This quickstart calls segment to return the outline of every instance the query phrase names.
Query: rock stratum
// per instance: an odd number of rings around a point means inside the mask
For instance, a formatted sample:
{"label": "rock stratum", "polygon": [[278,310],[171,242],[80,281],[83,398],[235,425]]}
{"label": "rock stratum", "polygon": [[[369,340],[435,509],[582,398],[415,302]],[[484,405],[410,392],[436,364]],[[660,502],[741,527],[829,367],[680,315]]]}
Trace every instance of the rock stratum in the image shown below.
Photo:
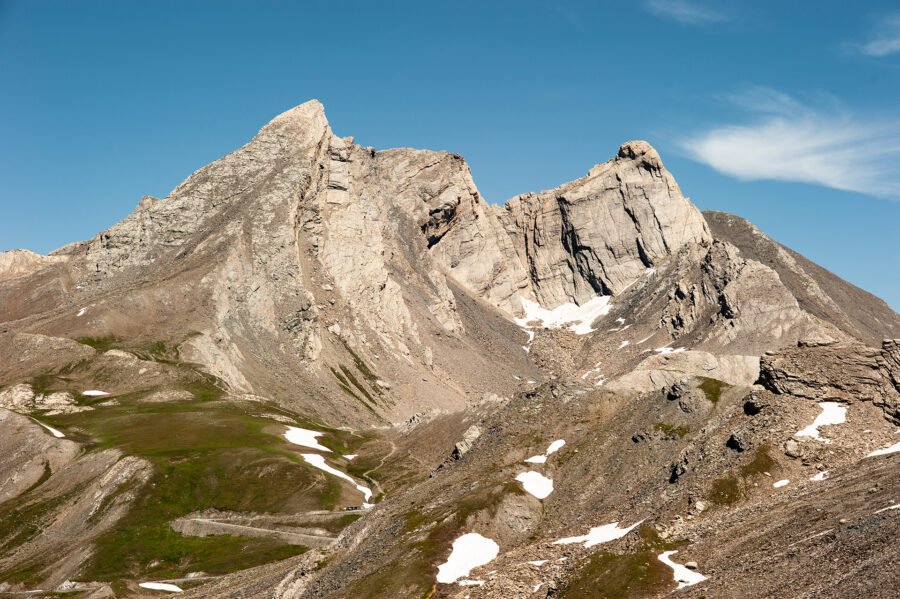
{"label": "rock stratum", "polygon": [[192,174],[164,199],[144,197],[129,217],[94,237],[42,256],[23,251],[0,253],[0,396],[4,483],[0,490],[0,593],[62,592],[85,597],[144,596],[178,588],[195,597],[662,597],[677,588],[684,597],[889,597],[900,522],[896,426],[900,419],[900,318],[887,305],[770,239],[748,222],[724,213],[702,213],[685,197],[652,145],[632,140],[576,181],[492,205],[482,198],[462,157],[444,152],[364,147],[333,132],[321,104],[313,100],[275,117],[245,146]]}

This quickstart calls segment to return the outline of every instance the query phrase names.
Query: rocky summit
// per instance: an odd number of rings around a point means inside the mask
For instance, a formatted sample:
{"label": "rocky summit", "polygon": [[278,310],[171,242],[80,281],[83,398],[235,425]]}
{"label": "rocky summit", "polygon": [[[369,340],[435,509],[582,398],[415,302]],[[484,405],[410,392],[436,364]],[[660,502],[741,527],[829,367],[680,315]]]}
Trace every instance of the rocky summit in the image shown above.
{"label": "rocky summit", "polygon": [[896,597],[900,505],[900,316],[884,303],[776,242],[738,216],[697,210],[649,143],[631,140],[580,179],[493,205],[482,198],[462,157],[444,152],[363,147],[333,132],[320,102],[310,101],[276,117],[243,147],[192,174],[165,198],[144,197],[126,219],[93,237],[42,256],[21,249],[0,255],[0,596],[132,597],[299,598],[766,597]]}

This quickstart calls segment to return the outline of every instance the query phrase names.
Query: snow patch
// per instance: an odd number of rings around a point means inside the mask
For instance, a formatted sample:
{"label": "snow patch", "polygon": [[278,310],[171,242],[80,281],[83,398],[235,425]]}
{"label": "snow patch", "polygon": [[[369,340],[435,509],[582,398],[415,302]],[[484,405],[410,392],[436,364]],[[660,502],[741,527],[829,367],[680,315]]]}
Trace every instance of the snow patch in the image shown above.
{"label": "snow patch", "polygon": [[527,562],[527,564],[539,567],[546,563],[547,563],[548,560],[533,560],[535,561],[531,561]]}
{"label": "snow patch", "polygon": [[332,451],[318,443],[317,438],[323,436],[324,432],[310,430],[292,426],[288,426],[286,431],[283,435],[288,442],[308,448],[326,452]]}
{"label": "snow patch", "polygon": [[621,349],[629,345],[631,341],[627,340],[623,340],[619,345],[619,349]]}
{"label": "snow patch", "polygon": [[483,586],[486,582],[483,580],[474,580],[465,579],[457,582],[461,586]]}
{"label": "snow patch", "polygon": [[184,592],[181,588],[173,584],[168,583],[152,582],[146,582],[142,583],[139,583],[139,587],[151,590],[155,590],[178,593]]}
{"label": "snow patch", "polygon": [[548,478],[537,472],[533,471],[527,471],[519,474],[516,478],[517,481],[521,482],[526,492],[531,494],[539,499],[544,499],[550,495],[553,491],[553,480]]}
{"label": "snow patch", "polygon": [[564,303],[552,309],[546,309],[539,304],[525,298],[521,298],[522,307],[525,312],[525,317],[515,319],[516,323],[527,329],[531,322],[538,321],[544,328],[561,328],[565,327],[579,335],[589,334],[595,330],[591,325],[596,318],[608,314],[611,308],[610,302],[611,296],[597,296],[580,306],[574,303]]}
{"label": "snow patch", "polygon": [[810,478],[811,481],[820,481],[825,480],[828,474],[828,472],[827,471],[823,471],[818,473]]}
{"label": "snow patch", "polygon": [[878,510],[874,513],[876,514],[881,513],[887,511],[897,510],[900,509],[900,503],[898,503]]}
{"label": "snow patch", "polygon": [[496,542],[477,533],[467,533],[456,539],[452,545],[452,551],[446,562],[438,567],[437,583],[450,584],[466,576],[475,568],[491,562],[499,553],[499,546]]}
{"label": "snow patch", "polygon": [[59,438],[65,438],[65,436],[62,432],[39,421],[35,420],[38,424],[50,432],[54,437]]}
{"label": "snow patch", "polygon": [[654,351],[661,354],[665,354],[678,353],[686,351],[686,348],[683,347],[673,348],[669,346],[663,346],[665,347],[656,348]]}
{"label": "snow patch", "polygon": [[900,452],[900,441],[888,447],[876,450],[867,455],[866,457],[875,457]]}
{"label": "snow patch", "polygon": [[706,580],[706,577],[699,573],[689,569],[682,565],[672,561],[669,557],[678,552],[673,550],[664,552],[658,556],[659,560],[668,566],[673,569],[673,575],[675,580],[678,584],[678,589],[697,584]]}
{"label": "snow patch", "polygon": [[357,490],[363,494],[364,498],[364,507],[372,507],[368,502],[372,495],[371,490],[367,487],[360,485],[352,478],[348,475],[326,464],[324,456],[317,454],[301,454],[305,461],[311,465],[333,475],[346,480],[353,484]]}
{"label": "snow patch", "polygon": [[89,397],[97,397],[108,396],[110,393],[100,390],[86,390],[81,393],[81,395]]}
{"label": "snow patch", "polygon": [[343,457],[349,461],[351,461],[355,459],[358,455],[359,454],[347,454]]}
{"label": "snow patch", "polygon": [[543,455],[535,455],[525,460],[526,463],[542,464],[547,462],[547,457],[561,449],[566,444],[565,440],[559,439],[551,443]]}
{"label": "snow patch", "polygon": [[586,535],[564,538],[556,541],[552,544],[563,545],[567,544],[584,543],[584,548],[589,548],[596,545],[612,541],[623,537],[644,521],[642,520],[626,528],[619,528],[618,521],[598,527],[591,528]]}
{"label": "snow patch", "polygon": [[788,485],[790,481],[788,480],[790,479],[783,479],[773,483],[773,488],[780,488]]}
{"label": "snow patch", "polygon": [[80,317],[84,315],[86,311],[86,308],[81,308],[76,315],[78,317]]}
{"label": "snow patch", "polygon": [[798,432],[793,436],[798,437],[812,437],[824,443],[830,443],[830,440],[823,438],[819,433],[818,427],[829,425],[836,425],[846,422],[846,417],[847,407],[837,402],[820,402],[818,404],[822,411],[816,418],[812,424]]}
{"label": "snow patch", "polygon": [[554,441],[549,445],[547,450],[546,450],[545,454],[549,456],[549,455],[554,453],[560,449],[566,444],[565,440],[559,439]]}

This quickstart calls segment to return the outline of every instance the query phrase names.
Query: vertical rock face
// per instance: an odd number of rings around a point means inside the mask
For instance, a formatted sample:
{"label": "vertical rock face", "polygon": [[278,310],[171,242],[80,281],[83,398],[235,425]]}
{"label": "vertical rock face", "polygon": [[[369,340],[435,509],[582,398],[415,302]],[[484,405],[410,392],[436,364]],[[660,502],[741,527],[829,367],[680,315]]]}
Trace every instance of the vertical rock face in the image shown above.
{"label": "vertical rock face", "polygon": [[883,347],[880,351],[857,342],[813,343],[804,343],[761,358],[759,382],[773,393],[784,394],[821,401],[837,401],[847,403],[870,401],[883,410],[886,418],[896,424],[900,424],[900,393],[897,388],[898,360],[896,340],[885,340]]}
{"label": "vertical rock face", "polygon": [[[469,259],[481,269],[460,268],[460,251],[447,251],[441,256],[445,264],[456,265],[455,276],[470,287],[480,291],[509,312],[521,308],[515,296],[518,292],[551,307],[567,302],[582,303],[599,294],[617,294],[634,282],[649,268],[676,252],[687,243],[702,243],[710,240],[709,230],[700,212],[681,193],[674,179],[665,169],[656,151],[647,142],[635,141],[622,145],[616,158],[592,168],[586,177],[545,192],[521,195],[490,211],[498,217],[510,242],[500,241],[495,245],[482,241],[481,258]],[[513,276],[490,278],[485,265],[490,265],[489,273],[509,273]],[[510,243],[515,254],[508,252]]]}

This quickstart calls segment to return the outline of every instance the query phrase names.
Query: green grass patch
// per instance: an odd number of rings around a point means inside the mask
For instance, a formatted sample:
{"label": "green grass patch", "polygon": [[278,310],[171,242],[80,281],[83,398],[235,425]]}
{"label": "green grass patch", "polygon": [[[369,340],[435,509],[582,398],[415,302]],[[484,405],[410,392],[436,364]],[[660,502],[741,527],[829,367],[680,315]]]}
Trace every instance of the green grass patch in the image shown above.
{"label": "green grass patch", "polygon": [[342,338],[342,342],[345,348],[351,356],[357,369],[361,374],[372,386],[376,393],[381,394],[382,392],[376,382],[378,379],[377,375],[373,372],[353,349]]}
{"label": "green grass patch", "polygon": [[197,400],[203,402],[215,401],[221,398],[225,395],[225,391],[220,387],[213,377],[205,375],[198,380],[186,383],[182,386],[187,390],[192,393]]}
{"label": "green grass patch", "polygon": [[462,533],[468,518],[480,511],[486,511],[492,518],[506,494],[525,494],[519,483],[511,482],[500,485],[487,486],[472,490],[453,505],[431,511],[415,508],[405,514],[401,532],[409,538],[402,545],[402,553],[393,559],[384,567],[356,582],[348,592],[348,596],[363,598],[404,596],[428,597],[433,587],[437,564],[447,558],[453,541]]}
{"label": "green grass patch", "polygon": [[33,377],[28,381],[35,395],[47,395],[53,392],[61,389],[60,380],[57,376],[50,373],[44,373]]}
{"label": "green grass patch", "polygon": [[713,480],[708,499],[713,504],[722,506],[727,505],[731,505],[741,500],[743,496],[739,481],[733,474]]}
{"label": "green grass patch", "polygon": [[714,404],[718,403],[724,390],[730,387],[730,385],[720,380],[706,377],[700,377],[702,382],[700,383],[699,387],[705,394],[707,399]]}
{"label": "green grass patch", "polygon": [[655,426],[656,430],[662,432],[665,436],[675,438],[673,437],[684,438],[690,431],[687,426],[681,425],[677,426],[662,422],[658,422]]}
{"label": "green grass patch", "polygon": [[162,340],[158,340],[131,347],[128,350],[139,358],[146,361],[153,361],[176,365],[181,363],[180,351],[177,344],[172,344]]}
{"label": "green grass patch", "polygon": [[567,598],[630,599],[659,596],[675,586],[671,569],[657,559],[656,554],[652,551],[640,551],[632,554],[616,554],[608,552],[599,552],[590,556],[563,587],[561,596]]}
{"label": "green grass patch", "polygon": [[377,403],[366,388],[366,387],[361,384],[347,367],[343,365],[340,365],[340,369],[348,381],[361,392],[365,396],[367,400],[373,404]]}
{"label": "green grass patch", "polygon": [[[289,514],[318,509],[332,509],[340,502],[344,487],[338,479],[308,467],[281,437],[263,432],[273,421],[245,414],[232,403],[207,398],[202,404],[187,402],[152,404],[130,403],[101,407],[94,411],[51,417],[52,424],[87,431],[97,448],[116,447],[152,461],[155,473],[151,482],[140,489],[137,502],[115,528],[97,539],[95,554],[82,575],[88,579],[111,581],[123,578],[175,578],[200,569],[217,575],[300,554],[305,549],[275,540],[224,536],[208,537],[184,537],[170,528],[170,521],[207,508],[224,511]],[[114,503],[110,498],[102,508]]]}
{"label": "green grass patch", "polygon": [[115,347],[119,343],[121,342],[121,339],[112,335],[99,337],[82,337],[74,339],[78,342],[91,347],[99,351],[104,352]]}
{"label": "green grass patch", "polygon": [[641,548],[654,551],[659,551],[674,550],[687,544],[687,540],[662,539],[656,529],[650,525],[643,525],[638,528],[638,533],[641,540]]}
{"label": "green grass patch", "polygon": [[351,388],[348,379],[339,371],[334,368],[329,368],[338,381],[340,389],[348,396],[364,405],[369,411],[378,416],[377,412],[375,411],[374,406],[364,399],[358,396]]}
{"label": "green grass patch", "polygon": [[755,476],[767,472],[772,472],[778,465],[770,454],[768,445],[763,445],[757,449],[753,457],[753,461],[741,467],[741,474],[745,476]]}

